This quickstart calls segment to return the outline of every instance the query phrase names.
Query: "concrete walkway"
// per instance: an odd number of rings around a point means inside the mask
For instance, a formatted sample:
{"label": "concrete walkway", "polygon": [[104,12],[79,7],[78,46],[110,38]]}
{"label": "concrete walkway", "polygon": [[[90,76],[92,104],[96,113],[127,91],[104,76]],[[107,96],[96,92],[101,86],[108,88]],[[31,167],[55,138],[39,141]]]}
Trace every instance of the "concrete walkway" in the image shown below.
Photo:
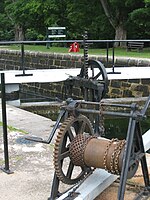
{"label": "concrete walkway", "polygon": [[[49,145],[27,141],[24,139],[25,135],[22,131],[28,132],[29,134],[34,135],[41,137],[46,138],[51,130],[54,123],[52,120],[43,117],[20,109],[15,107],[9,106],[7,104],[7,113],[8,125],[11,130],[8,130],[9,151],[10,169],[14,173],[9,175],[5,174],[1,169],[0,172],[0,200],[46,200],[50,195],[51,184],[53,177],[54,168],[53,167],[53,145]],[[1,127],[0,132],[0,167],[4,167],[2,129]],[[0,121],[2,121],[1,117]]]}
{"label": "concrete walkway", "polygon": [[[46,118],[21,109],[10,105],[7,105],[7,120],[8,126],[12,126],[16,128],[24,131],[32,135],[36,135],[37,136],[46,138],[49,134],[51,130],[54,123],[51,119]],[[2,113],[1,115],[2,110],[0,106],[0,121],[2,121]]]}
{"label": "concrete walkway", "polygon": [[[80,73],[80,68],[70,68],[68,72],[68,69],[55,69],[35,70],[26,70],[26,74],[32,74],[32,79],[31,76],[15,76],[20,74],[20,71],[16,70],[13,70],[1,71],[1,73],[5,73],[5,83],[8,84],[30,83],[43,82],[58,82],[63,81],[69,78],[69,77],[76,76]],[[134,79],[148,79],[150,76],[150,67],[149,66],[145,67],[115,67],[113,71],[118,73],[112,73],[112,68],[106,68],[106,71],[108,76],[108,80],[115,80]],[[95,75],[99,73],[99,69],[95,67],[94,71]],[[92,77],[92,72],[90,68],[88,70],[89,77]],[[100,75],[98,79],[102,79],[102,75],[101,77]]]}

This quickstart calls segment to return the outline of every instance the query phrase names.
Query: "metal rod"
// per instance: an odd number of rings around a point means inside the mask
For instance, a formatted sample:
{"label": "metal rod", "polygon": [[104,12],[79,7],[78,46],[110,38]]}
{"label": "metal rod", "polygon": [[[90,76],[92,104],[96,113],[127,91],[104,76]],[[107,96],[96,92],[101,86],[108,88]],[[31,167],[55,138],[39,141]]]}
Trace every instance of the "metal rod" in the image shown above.
{"label": "metal rod", "polygon": [[54,126],[50,135],[49,136],[48,141],[47,139],[47,143],[48,145],[51,141],[60,123],[60,122],[64,116],[66,112],[65,110],[61,110],[56,122]]}
{"label": "metal rod", "polygon": [[100,105],[101,103],[101,106],[105,106],[118,107],[127,108],[131,108],[132,107],[131,104],[117,104],[109,103],[101,102],[103,103],[97,102],[83,101],[78,102],[81,104],[85,104],[90,105],[88,104],[95,105]]}
{"label": "metal rod", "polygon": [[114,43],[113,42],[112,55],[112,70],[114,74],[115,62],[115,55],[114,51],[115,51]]}
{"label": "metal rod", "polygon": [[[129,167],[129,165],[131,153],[133,142],[135,132],[136,120],[132,118],[130,118],[128,128],[126,142],[125,151],[123,161],[122,169],[120,179],[120,183],[118,193],[118,200],[124,200],[124,195],[125,191],[126,183]],[[132,110],[131,113],[132,116],[134,114],[134,110]]]}
{"label": "metal rod", "polygon": [[[83,40],[78,40],[79,39],[75,40],[60,40],[46,41],[48,40],[42,41],[6,41],[0,42],[0,45],[11,44],[34,44],[32,43],[36,44],[34,43],[39,44],[44,44],[48,42],[51,43],[72,43],[74,42],[83,43]],[[118,42],[150,42],[150,39],[144,39],[146,40],[140,39],[142,40],[87,40],[88,43],[97,43],[101,42],[104,43],[109,42],[107,43]]]}
{"label": "metal rod", "polygon": [[144,179],[145,185],[147,188],[148,186],[150,190],[150,182],[148,169],[147,164],[146,157],[145,153],[144,146],[142,138],[142,132],[141,127],[139,122],[135,123],[137,124],[136,127],[136,133],[139,145],[139,149],[140,149],[143,154],[144,152],[144,155],[141,159],[141,165]]}
{"label": "metal rod", "polygon": [[86,30],[83,37],[84,51],[84,75],[87,80],[88,77],[88,46],[87,41],[88,37],[87,32]]}
{"label": "metal rod", "polygon": [[[136,118],[137,116],[135,112],[134,114],[128,113],[116,112],[106,111],[102,111],[101,114],[103,115],[116,116],[125,117],[129,117]],[[76,111],[80,113],[85,113],[96,114],[100,114],[100,111],[91,109],[85,109],[77,108]]]}
{"label": "metal rod", "polygon": [[14,76],[31,76],[34,74],[25,74],[25,67],[24,63],[25,65],[24,52],[24,42],[22,42],[21,45],[21,65],[20,69],[24,71],[23,72],[22,74],[17,74]]}
{"label": "metal rod", "polygon": [[[87,43],[88,35],[86,30],[83,36],[83,40],[84,50],[84,76],[87,80],[88,78],[88,44]],[[87,100],[88,98],[88,90],[89,89],[85,88],[84,93],[84,99]]]}
{"label": "metal rod", "polygon": [[3,130],[3,135],[4,149],[4,153],[5,165],[4,169],[1,169],[5,172],[9,174],[10,173],[9,164],[9,160],[8,145],[7,129],[7,123],[6,108],[6,101],[5,86],[5,77],[4,73],[1,73],[1,92],[2,100],[1,98],[2,104],[2,114]]}
{"label": "metal rod", "polygon": [[141,114],[143,117],[146,113],[146,111],[147,111],[150,104],[150,94],[149,97],[148,97],[146,102],[145,103],[144,107],[141,112]]}
{"label": "metal rod", "polygon": [[109,43],[107,41],[106,45],[107,43],[107,50],[106,48],[107,57],[107,61],[106,59],[107,62],[106,67],[108,67],[109,57]]}
{"label": "metal rod", "polygon": [[23,74],[25,74],[24,61],[24,44],[22,42],[21,47],[21,69],[23,70]]}
{"label": "metal rod", "polygon": [[59,194],[58,187],[59,189],[59,180],[55,172],[54,175],[52,186],[51,193],[51,194],[49,198],[47,199],[49,200],[53,200],[57,198]]}

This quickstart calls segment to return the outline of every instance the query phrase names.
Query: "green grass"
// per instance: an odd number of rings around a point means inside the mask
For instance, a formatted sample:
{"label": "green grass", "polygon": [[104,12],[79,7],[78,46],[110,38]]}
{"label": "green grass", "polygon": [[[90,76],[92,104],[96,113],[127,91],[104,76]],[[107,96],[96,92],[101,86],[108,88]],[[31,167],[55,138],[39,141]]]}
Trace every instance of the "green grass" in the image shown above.
{"label": "green grass", "polygon": [[[47,47],[44,45],[25,45],[24,48],[25,50],[32,51],[55,53],[64,53],[68,54],[69,47],[50,47],[48,50]],[[135,51],[128,52],[127,53],[126,48],[115,48],[115,56],[126,57],[130,57],[145,58],[149,58],[150,60],[150,48],[144,48],[142,52],[140,52],[140,53],[135,50]],[[106,49],[91,49],[90,47],[89,51],[89,55],[106,55]],[[21,50],[21,49],[20,45],[12,45],[8,46],[2,47],[5,48],[12,50]],[[75,54],[79,54],[83,55],[83,49],[80,49],[80,52],[76,53],[72,53]],[[110,47],[109,52],[109,56],[112,56],[112,50]]]}
{"label": "green grass", "polygon": [[[18,129],[12,126],[7,126],[8,130],[11,131],[16,131],[20,132],[24,134],[28,134],[29,133],[23,130],[19,129]],[[0,126],[3,126],[3,124],[4,123],[0,122]]]}
{"label": "green grass", "polygon": [[[143,51],[140,52],[140,53],[136,51],[133,51],[127,52],[125,48],[115,48],[115,56],[122,57],[135,57],[140,58],[138,57],[143,58],[149,58],[150,60],[150,48],[144,48]],[[89,52],[89,54],[98,55],[106,55],[106,49],[90,49]],[[110,47],[109,52],[109,56],[112,56],[112,50]]]}

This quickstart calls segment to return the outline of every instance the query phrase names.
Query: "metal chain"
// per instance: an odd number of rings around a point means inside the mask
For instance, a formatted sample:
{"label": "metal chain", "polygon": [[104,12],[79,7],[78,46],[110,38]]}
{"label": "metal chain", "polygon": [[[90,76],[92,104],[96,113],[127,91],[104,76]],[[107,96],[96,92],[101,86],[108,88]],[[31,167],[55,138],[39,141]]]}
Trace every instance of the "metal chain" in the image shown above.
{"label": "metal chain", "polygon": [[[108,142],[104,155],[103,160],[103,165],[105,170],[113,174],[117,174],[118,175],[120,174],[119,167],[119,157],[121,153],[122,149],[125,144],[126,141],[124,140],[119,141],[118,139],[114,139],[114,138]],[[110,161],[110,170],[107,166],[107,160],[108,162],[107,158],[110,146],[111,146],[113,142],[117,142],[117,146],[116,144],[114,151],[112,153]]]}
{"label": "metal chain", "polygon": [[100,101],[99,108],[100,114],[99,115],[100,119],[99,120],[99,124],[101,131],[101,136],[105,136],[104,131],[105,133],[104,122],[104,114],[103,116],[104,107],[103,107],[101,102]]}
{"label": "metal chain", "polygon": [[119,175],[120,174],[119,167],[119,157],[121,153],[122,149],[126,142],[125,140],[121,140],[118,144],[118,148],[116,153],[116,157],[114,158],[114,162],[115,174]]}
{"label": "metal chain", "polygon": [[110,147],[114,140],[114,138],[108,142],[104,155],[103,160],[103,165],[105,170],[107,171],[110,169],[107,168],[107,164],[106,164],[108,152]]}
{"label": "metal chain", "polygon": [[110,164],[110,168],[109,172],[113,174],[115,174],[114,158],[115,158],[117,152],[119,140],[118,139],[114,139],[113,143],[114,142],[117,142],[117,146],[116,144],[114,151],[111,156]]}

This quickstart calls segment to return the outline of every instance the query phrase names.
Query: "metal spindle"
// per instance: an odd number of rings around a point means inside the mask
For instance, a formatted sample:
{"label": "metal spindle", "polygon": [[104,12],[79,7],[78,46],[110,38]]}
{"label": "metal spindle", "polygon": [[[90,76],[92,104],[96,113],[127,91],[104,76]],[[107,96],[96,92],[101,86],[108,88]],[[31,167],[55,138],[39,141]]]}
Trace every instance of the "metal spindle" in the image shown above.
{"label": "metal spindle", "polygon": [[84,75],[87,80],[88,77],[88,43],[87,42],[88,38],[87,31],[85,31],[85,33],[83,37],[84,49]]}

